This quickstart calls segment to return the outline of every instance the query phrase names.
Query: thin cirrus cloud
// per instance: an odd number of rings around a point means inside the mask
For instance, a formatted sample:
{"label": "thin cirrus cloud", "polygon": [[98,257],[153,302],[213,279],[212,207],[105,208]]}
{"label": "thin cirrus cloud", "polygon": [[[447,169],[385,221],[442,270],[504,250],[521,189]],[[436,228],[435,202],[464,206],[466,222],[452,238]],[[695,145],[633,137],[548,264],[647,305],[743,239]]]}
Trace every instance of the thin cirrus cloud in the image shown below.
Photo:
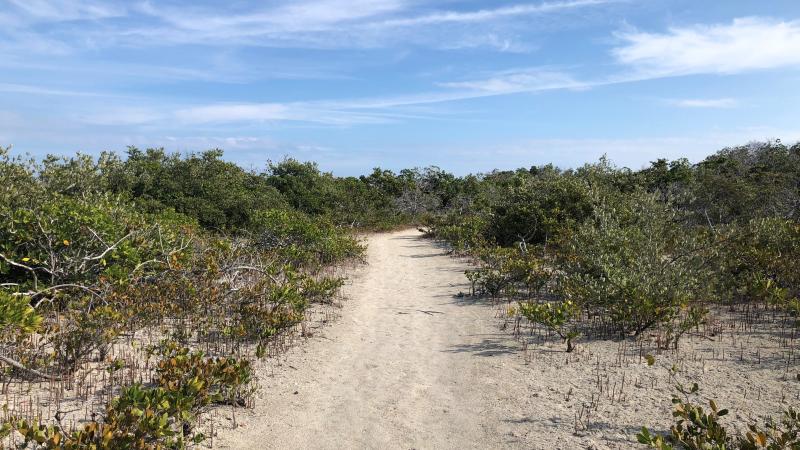
{"label": "thin cirrus cloud", "polygon": [[394,96],[321,101],[281,103],[219,104],[196,106],[176,110],[173,115],[179,120],[188,124],[291,121],[310,122],[331,125],[348,125],[391,122],[406,118],[430,117],[435,112],[427,111],[427,115],[404,110],[408,108],[523,92],[536,92],[561,89],[581,89],[589,86],[563,73],[541,69],[527,69],[501,73],[494,77],[484,80],[443,83],[439,85],[446,89],[441,91]]}
{"label": "thin cirrus cloud", "polygon": [[106,95],[94,92],[71,90],[62,89],[15,83],[4,83],[0,82],[0,92],[48,96],[82,97],[103,97]]}
{"label": "thin cirrus cloud", "polygon": [[74,115],[74,119],[85,124],[108,126],[144,126],[162,128],[164,123],[176,124],[181,127],[272,124],[280,122],[298,122],[329,126],[347,126],[394,122],[402,118],[411,118],[412,114],[404,114],[382,110],[384,108],[359,108],[357,103],[350,104],[335,102],[291,102],[287,103],[218,103],[188,106],[174,105],[157,105],[146,107],[131,106],[110,108],[99,113]]}
{"label": "thin cirrus cloud", "polygon": [[526,92],[535,92],[560,89],[583,89],[591,86],[593,84],[576,80],[572,75],[561,71],[537,68],[529,68],[503,71],[492,74],[486,78],[469,80],[440,83],[442,87],[462,89],[466,96],[475,96],[479,93],[486,95],[501,95]]}
{"label": "thin cirrus cloud", "polygon": [[288,120],[292,117],[292,113],[286,105],[275,103],[266,103],[264,104],[240,104],[218,105],[209,105],[176,110],[175,114],[176,118],[184,122],[191,123],[231,122],[248,121],[265,121]]}
{"label": "thin cirrus cloud", "polygon": [[715,99],[669,99],[664,102],[669,105],[684,108],[710,108],[721,109],[734,108],[739,105],[739,101],[732,98],[717,98]]}
{"label": "thin cirrus cloud", "polygon": [[528,23],[531,17],[553,15],[563,12],[622,2],[627,0],[566,0],[516,4],[472,10],[434,9],[415,0],[307,0],[271,2],[267,5],[239,3],[228,7],[189,5],[174,2],[140,2],[60,0],[55,2],[44,0],[0,0],[0,53],[7,59],[12,55],[32,56],[80,54],[84,50],[116,48],[157,48],[194,45],[218,48],[260,47],[277,48],[338,49],[388,48],[395,46],[420,46],[442,50],[465,49],[485,49],[513,53],[524,53],[538,47],[508,25]]}
{"label": "thin cirrus cloud", "polygon": [[672,27],[665,33],[652,33],[635,31],[618,33],[617,37],[625,43],[614,49],[613,54],[619,63],[633,68],[638,73],[654,77],[699,74],[732,74],[761,69],[769,69],[792,66],[800,66],[800,21],[785,21],[754,17],[735,18],[730,24],[698,25],[687,27]]}
{"label": "thin cirrus cloud", "polygon": [[448,23],[475,23],[499,20],[505,18],[552,13],[572,9],[618,2],[620,0],[576,0],[574,1],[567,1],[547,2],[539,4],[522,4],[483,10],[462,12],[451,11],[439,12],[407,18],[392,19],[380,22],[370,23],[369,27],[391,28],[396,27],[409,27],[425,25],[436,25]]}
{"label": "thin cirrus cloud", "polygon": [[232,15],[224,15],[215,10],[197,10],[188,13],[184,7],[179,9],[164,7],[158,7],[146,2],[139,10],[146,14],[184,30],[190,30],[202,33],[211,32],[217,35],[236,37],[292,32],[302,32],[326,30],[335,25],[361,20],[381,15],[404,10],[408,3],[401,0],[307,0],[299,2],[292,2],[268,9],[249,11]]}
{"label": "thin cirrus cloud", "polygon": [[84,1],[64,0],[57,2],[42,0],[6,0],[19,10],[24,18],[31,21],[52,22],[58,22],[76,20],[97,20],[124,16],[128,13],[125,7],[92,1]]}
{"label": "thin cirrus cloud", "polygon": [[295,103],[262,103],[240,104],[213,104],[183,108],[173,111],[170,115],[180,122],[189,125],[227,124],[244,123],[303,122],[334,126],[346,126],[360,124],[386,123],[394,120],[392,114],[376,112],[372,113],[361,112],[335,104],[331,105],[297,102]]}
{"label": "thin cirrus cloud", "polygon": [[[207,45],[240,45],[286,47],[379,47],[400,41],[409,42],[425,41],[435,47],[448,48],[485,47],[508,51],[522,51],[526,46],[491,32],[441,36],[436,27],[442,25],[461,25],[482,26],[503,21],[622,2],[622,0],[568,0],[529,4],[520,4],[468,11],[441,10],[424,13],[418,11],[419,3],[407,0],[305,0],[262,9],[249,10],[234,14],[222,14],[218,11],[204,8],[187,9],[143,3],[137,8],[138,12],[157,21],[151,26],[125,29],[117,33],[116,39],[152,45],[200,43]],[[434,37],[418,34],[423,29],[433,32]],[[457,30],[448,31],[457,34]]]}

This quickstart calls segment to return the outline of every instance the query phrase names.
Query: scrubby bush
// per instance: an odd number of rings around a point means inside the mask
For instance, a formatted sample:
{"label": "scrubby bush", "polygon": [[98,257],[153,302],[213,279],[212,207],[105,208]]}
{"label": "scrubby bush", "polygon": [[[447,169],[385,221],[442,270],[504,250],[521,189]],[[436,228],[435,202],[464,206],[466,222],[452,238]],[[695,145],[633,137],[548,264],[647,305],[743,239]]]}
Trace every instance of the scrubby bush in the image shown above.
{"label": "scrubby bush", "polygon": [[747,431],[742,435],[731,431],[723,422],[722,418],[730,414],[727,409],[720,409],[714,400],[708,400],[708,409],[690,398],[698,394],[699,386],[695,382],[691,388],[677,387],[679,395],[673,396],[672,402],[675,406],[672,414],[676,422],[670,427],[670,436],[662,436],[650,431],[647,427],[643,427],[637,437],[639,443],[661,450],[671,450],[677,448],[691,450],[756,450],[760,449],[771,450],[792,450],[800,448],[800,413],[791,407],[783,412],[781,420],[768,419],[764,426],[750,424]]}
{"label": "scrubby bush", "polygon": [[[318,216],[295,210],[263,174],[251,173],[222,160],[219,150],[183,157],[158,150],[130,150],[126,161],[106,153],[97,160],[88,157],[62,158],[48,157],[42,162],[10,157],[5,148],[0,151],[0,242],[0,364],[7,368],[2,374],[5,389],[14,378],[57,381],[44,389],[62,389],[79,384],[80,395],[120,393],[96,418],[75,429],[53,423],[50,418],[18,416],[11,406],[3,433],[13,433],[27,445],[44,448],[182,448],[204,437],[192,431],[198,415],[213,405],[249,406],[254,382],[250,357],[265,357],[281,345],[275,336],[290,333],[304,321],[309,305],[331,302],[344,280],[324,275],[325,270],[361,256],[364,249],[346,228],[334,224],[334,217],[358,214],[346,202]],[[140,355],[141,341],[154,334],[171,337],[177,343],[160,347],[151,385],[126,385],[148,374],[149,364],[130,362],[131,355]],[[111,374],[96,386],[87,386],[84,380],[102,366]],[[125,348],[126,359],[114,355]],[[334,187],[346,186],[331,178]]]}
{"label": "scrubby bush", "polygon": [[196,414],[209,405],[219,403],[243,406],[254,392],[253,381],[253,370],[250,361],[225,357],[211,358],[199,351],[193,351],[172,341],[164,341],[151,351],[159,355],[156,372],[156,384],[168,392],[173,392],[192,399],[191,413]]}
{"label": "scrubby bush", "polygon": [[528,320],[533,323],[542,325],[554,332],[566,342],[566,350],[568,353],[573,351],[575,347],[573,341],[579,336],[579,332],[574,326],[575,321],[580,317],[581,312],[577,305],[570,300],[558,302],[547,302],[543,303],[527,302],[521,302],[519,305],[519,313]]}
{"label": "scrubby bush", "polygon": [[222,403],[243,406],[253,394],[253,370],[249,362],[228,358],[209,358],[200,352],[193,352],[172,342],[166,341],[151,350],[161,358],[157,364],[155,386],[151,387],[137,384],[123,388],[118,396],[110,402],[101,418],[93,419],[78,429],[68,429],[60,425],[49,425],[40,421],[12,417],[4,422],[0,430],[0,437],[6,437],[14,431],[23,439],[20,448],[69,449],[151,449],[161,448],[181,449],[190,444],[197,444],[206,439],[203,434],[194,432],[193,428],[198,415],[209,405]]}
{"label": "scrubby bush", "polygon": [[[618,201],[606,199],[598,202],[594,215],[564,242],[559,268],[562,272],[561,287],[565,296],[585,308],[603,310],[621,333],[638,335],[654,326],[689,319],[695,323],[702,318],[695,312],[684,317],[680,313],[685,310],[701,311],[695,306],[704,299],[707,273],[702,251],[703,235],[698,236],[680,226],[679,213],[647,194],[640,194]],[[669,337],[677,344],[678,332]]]}
{"label": "scrubby bush", "polygon": [[268,210],[257,212],[254,216],[251,230],[258,245],[265,250],[277,252],[286,259],[286,263],[297,267],[311,264],[321,266],[359,257],[363,251],[363,247],[352,237],[323,219],[314,220],[309,216],[299,211],[287,210]]}
{"label": "scrubby bush", "polygon": [[562,230],[580,223],[591,213],[591,203],[587,186],[584,181],[572,176],[544,176],[535,178],[525,176],[517,177],[507,192],[492,205],[487,232],[491,240],[502,246],[508,246],[520,242],[528,244],[544,244],[557,238]]}
{"label": "scrubby bush", "polygon": [[236,230],[248,226],[253,212],[270,208],[283,208],[287,206],[285,198],[260,175],[246,171],[233,163],[222,160],[222,150],[214,150],[182,157],[178,154],[168,154],[162,149],[149,149],[144,151],[131,147],[124,162],[105,172],[112,192],[131,198],[146,211],[157,212],[170,209],[196,219],[203,227],[214,230]]}
{"label": "scrubby bush", "polygon": [[719,249],[716,261],[720,268],[718,289],[724,290],[730,299],[749,299],[785,309],[795,299],[800,295],[800,224],[790,220],[775,218],[762,218],[718,228]]}

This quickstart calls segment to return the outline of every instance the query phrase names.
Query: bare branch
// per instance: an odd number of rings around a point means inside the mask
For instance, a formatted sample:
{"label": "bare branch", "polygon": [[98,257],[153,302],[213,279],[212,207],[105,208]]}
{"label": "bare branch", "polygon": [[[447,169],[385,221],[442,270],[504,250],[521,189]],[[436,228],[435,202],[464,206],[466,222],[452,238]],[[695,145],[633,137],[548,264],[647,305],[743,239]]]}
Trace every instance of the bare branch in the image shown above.
{"label": "bare branch", "polygon": [[[52,286],[37,292],[29,294],[32,299],[43,295],[48,292],[71,288],[82,290],[91,294],[95,297],[101,300],[105,303],[107,303],[104,297],[95,291],[85,286],[77,284],[62,284],[60,285]],[[34,304],[33,307],[37,307],[46,300],[42,299]]]}
{"label": "bare branch", "polygon": [[35,376],[41,378],[54,381],[62,380],[64,378],[61,376],[57,376],[46,374],[37,370],[30,368],[26,367],[21,363],[17,361],[7,357],[0,355],[0,361],[1,361],[11,366]]}
{"label": "bare branch", "polygon": [[231,267],[223,270],[227,272],[248,271],[253,271],[258,272],[269,277],[276,285],[281,283],[271,274],[263,269],[257,267],[251,266],[238,266],[234,267]]}
{"label": "bare branch", "polygon": [[86,261],[94,261],[99,260],[105,257],[108,253],[112,251],[121,243],[132,235],[133,230],[126,235],[104,250],[101,254],[94,256],[87,256],[83,258]]}
{"label": "bare branch", "polygon": [[36,274],[35,269],[26,265],[16,262],[7,258],[4,254],[0,253],[0,257],[8,264],[17,267],[21,268],[28,271],[33,275],[34,279],[34,289],[36,289],[38,285],[38,277]]}
{"label": "bare branch", "polygon": [[102,244],[107,246],[108,244],[100,237],[98,233],[94,231],[91,227],[87,227],[90,232],[94,235],[97,240],[99,240]]}
{"label": "bare branch", "polygon": [[131,276],[145,266],[151,264],[160,264],[169,265],[157,259],[153,259],[151,260],[145,261],[139,264],[131,271]]}

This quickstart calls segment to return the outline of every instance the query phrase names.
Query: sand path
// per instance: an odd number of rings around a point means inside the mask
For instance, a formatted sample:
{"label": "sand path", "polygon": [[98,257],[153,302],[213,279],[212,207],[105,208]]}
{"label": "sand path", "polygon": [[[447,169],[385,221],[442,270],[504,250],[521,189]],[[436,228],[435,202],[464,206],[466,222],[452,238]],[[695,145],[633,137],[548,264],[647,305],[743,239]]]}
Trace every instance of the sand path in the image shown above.
{"label": "sand path", "polygon": [[515,387],[521,357],[515,346],[498,327],[492,308],[454,297],[457,292],[469,290],[462,272],[467,267],[413,230],[375,235],[369,238],[368,264],[355,273],[345,291],[347,298],[340,319],[316,333],[321,335],[290,351],[281,365],[263,377],[262,397],[254,410],[246,413],[243,427],[223,432],[215,445],[236,448],[347,449],[355,448],[386,449],[480,449],[517,447],[527,426],[519,421],[517,399],[529,397],[524,386]]}

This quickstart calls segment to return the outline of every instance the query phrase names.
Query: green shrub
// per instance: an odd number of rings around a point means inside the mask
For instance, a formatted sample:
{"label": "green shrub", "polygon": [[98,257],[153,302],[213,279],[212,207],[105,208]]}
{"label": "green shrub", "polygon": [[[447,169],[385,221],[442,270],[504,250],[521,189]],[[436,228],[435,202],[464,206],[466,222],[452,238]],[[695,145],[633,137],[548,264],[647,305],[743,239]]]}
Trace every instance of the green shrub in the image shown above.
{"label": "green shrub", "polygon": [[560,288],[565,296],[585,308],[602,310],[621,333],[638,335],[653,326],[667,324],[685,317],[697,318],[697,312],[703,309],[697,307],[691,315],[681,314],[706,297],[706,265],[701,251],[703,244],[702,237],[681,227],[676,212],[646,193],[615,203],[604,201],[597,206],[593,217],[578,228],[563,244],[564,253],[559,257]]}
{"label": "green shrub", "polygon": [[571,228],[585,220],[591,213],[592,204],[587,186],[583,181],[575,177],[558,176],[540,178],[518,177],[508,191],[491,206],[491,212],[487,230],[489,239],[501,246],[509,246],[517,242],[533,244],[543,244],[556,240],[563,230]]}
{"label": "green shrub", "polygon": [[519,302],[519,313],[528,320],[533,323],[540,324],[554,332],[564,340],[567,346],[566,351],[571,353],[574,349],[573,340],[579,336],[579,332],[574,327],[574,321],[580,317],[581,311],[572,301],[567,300],[562,302],[549,302],[545,303],[523,302]]}
{"label": "green shrub", "polygon": [[714,400],[708,400],[708,409],[690,400],[690,396],[698,394],[699,388],[696,382],[688,390],[682,386],[676,386],[681,396],[674,396],[672,402],[675,406],[672,414],[676,421],[671,427],[669,436],[661,436],[650,431],[647,427],[643,427],[637,437],[639,443],[661,450],[670,450],[677,448],[692,450],[756,450],[760,449],[773,450],[794,450],[800,448],[800,413],[791,407],[784,412],[780,423],[770,418],[763,427],[751,423],[745,435],[737,435],[729,431],[720,419],[730,412],[726,409],[720,409]]}
{"label": "green shrub", "polygon": [[144,151],[131,147],[124,162],[106,171],[108,182],[112,191],[132,199],[147,212],[162,212],[167,208],[194,218],[206,229],[235,231],[245,228],[251,221],[253,212],[269,208],[283,208],[287,206],[283,197],[260,176],[246,171],[233,163],[222,160],[223,151],[217,149],[182,157],[177,154],[168,154],[162,149],[148,149]]}
{"label": "green shrub", "polygon": [[103,449],[107,450],[124,449],[146,450],[161,449],[184,449],[188,442],[199,443],[205,438],[201,435],[191,435],[183,425],[193,419],[191,411],[192,399],[160,388],[147,388],[140,385],[126,387],[107,407],[102,420],[91,420],[80,428],[71,430],[58,425],[49,425],[36,421],[12,418],[3,424],[0,437],[4,437],[13,432],[19,433],[23,440],[20,448],[61,449]]}
{"label": "green shrub", "polygon": [[192,399],[190,411],[195,415],[208,405],[219,403],[244,406],[254,391],[253,385],[254,375],[250,361],[224,357],[216,358],[206,357],[204,353],[198,351],[192,352],[189,348],[183,347],[172,341],[166,341],[161,343],[157,349],[160,359],[157,364],[156,375],[157,385],[168,392]]}
{"label": "green shrub", "polygon": [[742,298],[785,309],[791,301],[800,296],[800,224],[789,220],[773,218],[765,218],[718,228],[719,249],[716,255],[716,263],[720,266],[718,288],[732,299]]}
{"label": "green shrub", "polygon": [[43,319],[30,304],[30,298],[25,296],[10,294],[0,291],[0,334],[4,343],[20,333],[31,333],[39,329]]}
{"label": "green shrub", "polygon": [[331,224],[319,219],[315,220],[302,212],[289,210],[269,210],[256,212],[251,229],[260,248],[277,253],[286,263],[296,267],[310,265],[316,267],[332,264],[349,259],[358,258],[362,256],[364,249],[352,236]]}
{"label": "green shrub", "polygon": [[33,289],[36,295],[41,287],[68,284],[96,283],[100,277],[114,281],[125,280],[142,262],[169,257],[172,251],[180,247],[181,238],[191,231],[191,225],[170,220],[153,227],[152,222],[157,219],[137,212],[127,204],[109,195],[93,195],[86,197],[68,197],[57,194],[50,194],[38,199],[32,199],[26,207],[7,208],[0,204],[0,218],[7,225],[0,230],[0,272],[6,280],[19,284],[21,289]]}

